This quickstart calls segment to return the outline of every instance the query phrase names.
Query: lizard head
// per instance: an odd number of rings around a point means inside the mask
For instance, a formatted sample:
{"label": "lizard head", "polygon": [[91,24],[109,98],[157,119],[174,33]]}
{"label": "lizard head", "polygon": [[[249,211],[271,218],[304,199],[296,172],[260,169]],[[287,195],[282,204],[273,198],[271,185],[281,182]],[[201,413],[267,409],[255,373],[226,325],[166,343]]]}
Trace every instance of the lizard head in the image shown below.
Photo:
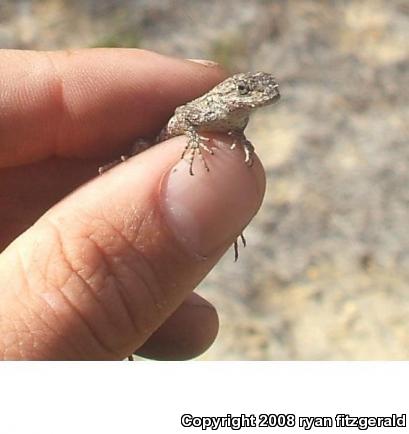
{"label": "lizard head", "polygon": [[[251,109],[270,104],[278,100],[280,96],[278,85],[271,73],[260,72],[250,73],[235,74],[216,87],[215,90],[224,97],[233,110],[238,109]],[[223,89],[216,89],[221,86]]]}

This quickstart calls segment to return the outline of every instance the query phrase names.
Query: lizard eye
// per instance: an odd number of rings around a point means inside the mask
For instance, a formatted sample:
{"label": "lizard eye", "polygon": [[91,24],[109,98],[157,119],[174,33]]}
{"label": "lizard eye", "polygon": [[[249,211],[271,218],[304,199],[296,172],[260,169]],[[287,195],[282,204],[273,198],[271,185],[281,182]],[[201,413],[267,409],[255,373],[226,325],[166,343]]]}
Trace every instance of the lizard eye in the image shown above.
{"label": "lizard eye", "polygon": [[239,94],[244,95],[250,92],[248,91],[250,90],[246,83],[242,82],[239,82],[237,86],[237,87]]}

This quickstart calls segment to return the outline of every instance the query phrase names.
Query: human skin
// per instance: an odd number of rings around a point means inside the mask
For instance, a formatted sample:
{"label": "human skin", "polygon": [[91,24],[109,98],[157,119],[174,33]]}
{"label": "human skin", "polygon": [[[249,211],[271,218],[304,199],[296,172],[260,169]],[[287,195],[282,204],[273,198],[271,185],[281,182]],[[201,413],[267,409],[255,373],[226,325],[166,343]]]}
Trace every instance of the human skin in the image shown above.
{"label": "human skin", "polygon": [[121,360],[136,349],[139,355],[157,359],[187,359],[202,353],[214,341],[218,327],[218,316],[213,306],[193,291],[253,217],[261,204],[265,188],[264,171],[257,157],[251,169],[244,164],[242,150],[229,150],[230,137],[221,135],[212,136],[211,146],[215,148],[215,156],[205,155],[211,172],[206,172],[198,159],[194,164],[195,176],[189,176],[188,165],[179,158],[186,143],[184,136],[174,138],[153,147],[97,177],[98,167],[125,152],[136,137],[154,136],[178,106],[206,92],[227,76],[217,65],[171,58],[140,50],[118,49],[93,49],[60,52],[0,51],[0,358],[6,360]]}

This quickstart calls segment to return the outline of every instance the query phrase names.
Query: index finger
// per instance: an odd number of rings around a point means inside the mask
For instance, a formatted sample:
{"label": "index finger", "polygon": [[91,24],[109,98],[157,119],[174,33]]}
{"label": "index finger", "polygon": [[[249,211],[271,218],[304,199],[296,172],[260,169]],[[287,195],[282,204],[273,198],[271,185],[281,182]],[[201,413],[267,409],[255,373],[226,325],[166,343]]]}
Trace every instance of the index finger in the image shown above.
{"label": "index finger", "polygon": [[113,154],[115,150],[130,144],[136,137],[148,137],[154,134],[161,128],[177,106],[204,93],[224,78],[225,74],[218,66],[208,66],[195,62],[172,58],[147,51],[135,49],[86,49],[73,51],[49,52],[40,52],[13,50],[0,50],[0,167],[12,166],[41,160],[52,156],[88,158],[106,157]]}

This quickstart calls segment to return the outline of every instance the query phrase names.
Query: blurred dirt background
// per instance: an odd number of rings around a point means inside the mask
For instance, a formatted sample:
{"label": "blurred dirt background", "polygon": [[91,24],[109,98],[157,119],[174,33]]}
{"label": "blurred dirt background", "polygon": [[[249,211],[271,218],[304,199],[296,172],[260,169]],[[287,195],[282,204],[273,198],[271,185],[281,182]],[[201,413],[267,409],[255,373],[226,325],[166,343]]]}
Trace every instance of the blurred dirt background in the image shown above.
{"label": "blurred dirt background", "polygon": [[0,0],[0,47],[38,49],[109,46],[114,47],[140,47],[179,57],[211,59],[219,62],[232,71],[262,70],[276,73],[283,99],[278,104],[255,113],[247,132],[266,167],[268,187],[263,207],[246,231],[249,247],[241,252],[239,262],[234,264],[231,250],[197,290],[219,307],[221,326],[217,341],[201,358],[207,360],[316,360],[409,359],[409,0],[320,1],[226,0],[189,1],[185,0]]}

